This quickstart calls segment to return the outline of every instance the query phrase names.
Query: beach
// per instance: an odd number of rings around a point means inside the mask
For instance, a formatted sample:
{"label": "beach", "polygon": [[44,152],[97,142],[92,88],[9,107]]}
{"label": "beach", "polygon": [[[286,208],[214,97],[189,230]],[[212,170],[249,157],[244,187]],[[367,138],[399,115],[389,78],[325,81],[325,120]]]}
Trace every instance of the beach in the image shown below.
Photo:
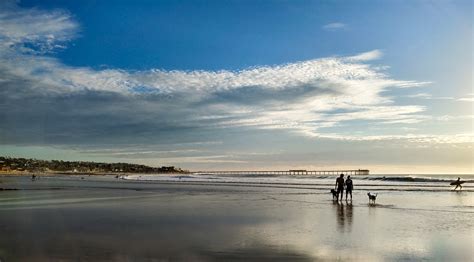
{"label": "beach", "polygon": [[[462,178],[468,181],[460,192],[452,191],[449,182],[453,177],[366,176],[354,178],[353,201],[333,201],[329,190],[334,187],[335,177],[322,176],[314,177],[265,176],[157,175],[133,174],[117,179],[113,176],[42,176],[34,181],[24,176],[0,176],[0,229],[0,261],[328,261],[341,260],[364,261],[415,261],[424,260],[447,261],[469,261],[473,259],[474,231],[474,188],[469,175]],[[378,193],[376,204],[369,204],[367,192]]]}

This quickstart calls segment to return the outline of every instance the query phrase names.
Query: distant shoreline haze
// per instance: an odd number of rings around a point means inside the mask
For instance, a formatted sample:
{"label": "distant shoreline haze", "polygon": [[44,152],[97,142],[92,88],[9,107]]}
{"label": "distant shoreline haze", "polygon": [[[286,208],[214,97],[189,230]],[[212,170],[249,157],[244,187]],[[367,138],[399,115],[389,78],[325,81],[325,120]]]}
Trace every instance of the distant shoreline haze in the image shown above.
{"label": "distant shoreline haze", "polygon": [[[0,174],[19,174],[35,172],[42,173],[50,173],[65,172],[69,174],[88,173],[94,174],[113,173],[181,173],[186,174],[196,172],[197,170],[188,170],[173,166],[169,166],[153,167],[145,165],[119,162],[115,163],[104,162],[84,161],[45,160],[30,158],[0,156]],[[370,172],[370,176],[474,176],[474,173],[388,173]],[[249,172],[254,171],[258,172],[265,171],[289,171],[270,167],[265,169],[260,168],[253,170],[238,169],[230,170],[219,170],[222,171],[233,171],[240,170]],[[315,171],[324,170],[328,171],[340,169],[336,166],[333,168],[329,168],[310,169]],[[200,171],[216,171],[214,170],[198,170]],[[355,170],[358,168],[352,168]]]}

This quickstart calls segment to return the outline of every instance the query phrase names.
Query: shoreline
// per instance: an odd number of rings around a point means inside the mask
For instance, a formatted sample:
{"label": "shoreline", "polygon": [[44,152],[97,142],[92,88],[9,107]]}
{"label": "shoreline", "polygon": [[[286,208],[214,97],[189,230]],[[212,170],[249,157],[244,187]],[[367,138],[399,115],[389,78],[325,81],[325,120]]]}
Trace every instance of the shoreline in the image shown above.
{"label": "shoreline", "polygon": [[39,176],[58,176],[62,175],[67,176],[115,176],[120,175],[118,176],[139,175],[185,175],[190,173],[137,173],[129,172],[131,173],[117,172],[77,172],[69,171],[51,172],[47,172],[25,171],[18,171],[14,172],[10,171],[4,172],[6,171],[0,171],[0,177],[5,176],[5,177],[14,176],[30,176],[34,175]]}
{"label": "shoreline", "polygon": [[[193,175],[197,176],[216,175],[214,174],[187,172],[171,172],[151,173],[129,172],[86,172],[64,171],[4,171],[0,170],[0,176],[26,176],[37,175],[44,176],[67,175],[79,175],[104,176],[108,175],[112,176],[121,175]],[[470,176],[474,177],[474,173],[472,174],[457,174],[451,173],[447,174],[437,173],[433,174],[425,173],[418,174],[412,173],[408,174],[395,174],[397,173],[383,174],[372,173],[369,175],[351,175],[351,177],[381,177],[385,176],[390,177],[394,177],[398,176],[403,177],[443,177],[441,176],[449,177],[453,177],[457,176],[461,177],[466,176]],[[264,176],[275,177],[282,176],[302,178],[306,177],[310,177],[333,176],[328,174],[314,175],[289,175],[267,174],[261,174],[257,173],[255,174],[250,173],[245,175],[219,174],[215,176],[233,176],[237,177],[254,176]],[[338,176],[334,175],[335,179]]]}

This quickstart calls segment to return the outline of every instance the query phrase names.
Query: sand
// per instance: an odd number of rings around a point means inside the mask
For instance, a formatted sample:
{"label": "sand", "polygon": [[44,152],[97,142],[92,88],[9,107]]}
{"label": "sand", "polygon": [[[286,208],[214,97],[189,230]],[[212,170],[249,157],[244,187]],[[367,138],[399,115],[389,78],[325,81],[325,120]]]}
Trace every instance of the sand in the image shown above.
{"label": "sand", "polygon": [[[457,192],[441,189],[437,191],[424,190],[396,191],[385,190],[380,186],[361,185],[363,181],[356,181],[353,202],[334,202],[326,189],[329,179],[307,186],[308,180],[290,180],[294,185],[288,182],[256,183],[214,183],[209,180],[198,182],[176,177],[153,181],[118,180],[110,176],[85,177],[76,176],[54,176],[32,181],[25,177],[0,177],[1,187],[21,189],[14,191],[0,191],[0,261],[235,261],[311,261],[320,260],[399,261],[437,260],[442,261],[468,261],[473,259],[474,227],[474,195],[472,191]],[[367,191],[377,191],[378,197],[375,205],[368,205]]]}

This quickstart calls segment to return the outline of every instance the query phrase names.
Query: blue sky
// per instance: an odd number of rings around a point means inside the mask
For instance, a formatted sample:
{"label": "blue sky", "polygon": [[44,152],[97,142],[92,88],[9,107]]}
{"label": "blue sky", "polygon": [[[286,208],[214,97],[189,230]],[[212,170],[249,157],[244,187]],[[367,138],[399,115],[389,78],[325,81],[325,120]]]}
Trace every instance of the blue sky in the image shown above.
{"label": "blue sky", "polygon": [[123,1],[6,1],[0,5],[1,41],[0,91],[2,95],[0,120],[0,154],[44,158],[61,158],[103,161],[126,161],[154,165],[171,164],[190,169],[245,169],[330,168],[335,167],[368,168],[382,173],[413,172],[473,172],[472,1]]}

